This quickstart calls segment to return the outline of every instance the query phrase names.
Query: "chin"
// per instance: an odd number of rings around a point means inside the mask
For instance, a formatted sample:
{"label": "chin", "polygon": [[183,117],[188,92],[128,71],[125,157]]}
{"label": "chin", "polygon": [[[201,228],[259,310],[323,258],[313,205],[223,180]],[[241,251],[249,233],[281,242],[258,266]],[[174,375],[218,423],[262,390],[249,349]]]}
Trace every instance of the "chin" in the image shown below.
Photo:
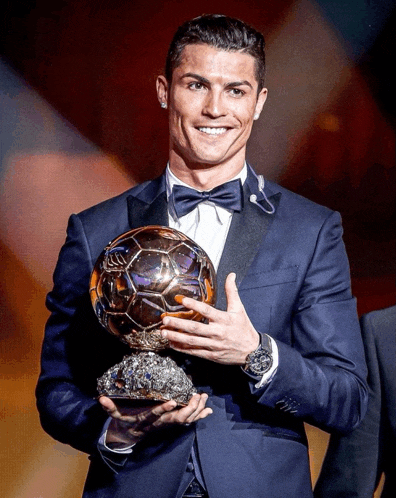
{"label": "chin", "polygon": [[225,161],[221,159],[215,159],[211,160],[205,159],[196,159],[193,163],[193,167],[196,169],[202,169],[202,170],[206,169],[210,169],[220,165]]}
{"label": "chin", "polygon": [[198,163],[208,167],[217,165],[222,163],[226,161],[232,157],[232,155],[219,153],[214,153],[216,154],[210,153],[204,154],[200,153],[202,154],[191,156],[191,160]]}

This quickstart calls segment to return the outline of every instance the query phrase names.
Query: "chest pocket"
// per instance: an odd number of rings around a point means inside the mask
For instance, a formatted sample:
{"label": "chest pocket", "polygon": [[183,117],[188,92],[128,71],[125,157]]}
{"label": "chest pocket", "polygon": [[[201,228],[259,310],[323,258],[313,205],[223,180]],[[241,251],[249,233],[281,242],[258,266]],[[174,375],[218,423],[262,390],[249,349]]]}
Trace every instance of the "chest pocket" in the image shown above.
{"label": "chest pocket", "polygon": [[249,317],[256,329],[263,332],[273,333],[276,337],[281,329],[287,335],[287,328],[298,292],[298,266],[281,269],[257,273],[252,273],[247,275],[239,287],[239,294]]}
{"label": "chest pocket", "polygon": [[239,291],[251,289],[255,289],[259,288],[291,283],[297,281],[298,277],[298,266],[294,266],[286,268],[268,271],[251,273],[247,274],[241,283],[239,287]]}

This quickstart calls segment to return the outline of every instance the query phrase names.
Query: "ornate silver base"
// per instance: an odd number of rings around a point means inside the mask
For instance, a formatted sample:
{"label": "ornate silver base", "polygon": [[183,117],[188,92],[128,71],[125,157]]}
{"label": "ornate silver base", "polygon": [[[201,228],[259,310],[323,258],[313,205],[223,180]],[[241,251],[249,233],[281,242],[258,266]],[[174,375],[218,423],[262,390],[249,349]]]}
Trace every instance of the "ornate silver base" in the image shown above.
{"label": "ornate silver base", "polygon": [[176,401],[179,405],[186,405],[192,396],[197,392],[191,381],[184,372],[171,358],[159,355],[153,352],[139,352],[123,358],[122,362],[111,367],[103,376],[98,379],[97,386],[99,394],[113,398],[129,400],[142,400],[162,402],[172,400]]}

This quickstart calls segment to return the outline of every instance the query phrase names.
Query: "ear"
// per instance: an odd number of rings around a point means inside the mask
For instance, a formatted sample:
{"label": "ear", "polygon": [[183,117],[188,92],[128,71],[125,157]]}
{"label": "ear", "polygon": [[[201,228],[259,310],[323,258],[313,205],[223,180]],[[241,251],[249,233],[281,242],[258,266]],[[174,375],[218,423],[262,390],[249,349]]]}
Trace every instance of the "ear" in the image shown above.
{"label": "ear", "polygon": [[168,83],[166,78],[162,75],[161,75],[157,77],[156,84],[157,96],[161,106],[168,103]]}
{"label": "ear", "polygon": [[255,108],[254,117],[255,121],[256,120],[258,119],[260,115],[267,98],[268,94],[268,92],[267,88],[263,88],[260,92],[258,96]]}

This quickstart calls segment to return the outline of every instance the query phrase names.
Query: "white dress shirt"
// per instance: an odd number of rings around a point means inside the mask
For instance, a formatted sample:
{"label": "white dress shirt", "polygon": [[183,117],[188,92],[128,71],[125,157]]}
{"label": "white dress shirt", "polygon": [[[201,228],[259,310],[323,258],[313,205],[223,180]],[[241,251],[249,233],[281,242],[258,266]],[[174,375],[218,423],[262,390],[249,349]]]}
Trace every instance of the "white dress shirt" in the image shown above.
{"label": "white dress shirt", "polygon": [[[178,218],[171,204],[168,209],[169,219],[169,226],[185,234],[193,240],[207,253],[217,271],[231,222],[233,212],[227,209],[217,205],[210,201],[203,201],[196,206],[193,210],[184,216]],[[168,201],[174,185],[181,185],[192,189],[192,187],[178,179],[171,171],[168,164],[166,171],[166,181],[167,195]],[[241,172],[229,181],[240,179],[243,184],[247,176],[247,167],[245,165]]]}

